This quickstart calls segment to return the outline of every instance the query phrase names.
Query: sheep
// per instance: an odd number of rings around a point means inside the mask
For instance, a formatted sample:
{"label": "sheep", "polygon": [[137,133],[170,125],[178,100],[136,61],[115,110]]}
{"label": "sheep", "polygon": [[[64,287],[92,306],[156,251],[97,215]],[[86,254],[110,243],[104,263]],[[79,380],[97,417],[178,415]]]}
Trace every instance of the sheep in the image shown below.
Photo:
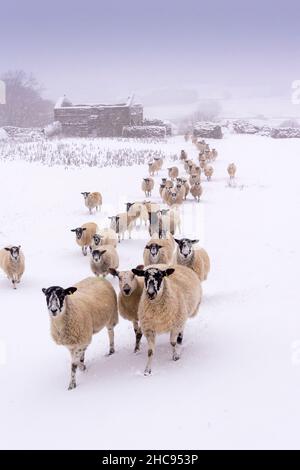
{"label": "sheep", "polygon": [[162,225],[162,229],[163,233],[165,233],[169,232],[173,235],[175,234],[177,230],[181,233],[181,224],[180,213],[176,206],[174,208],[170,209],[164,209],[160,211],[161,215]]}
{"label": "sheep", "polygon": [[161,157],[154,157],[154,160],[157,166],[158,170],[158,171],[162,169],[163,165],[163,158]]}
{"label": "sheep", "polygon": [[148,167],[149,173],[150,176],[154,176],[155,172],[157,175],[158,171],[158,168],[159,170],[157,163],[155,162],[150,162],[152,163],[148,163]]}
{"label": "sheep", "polygon": [[173,181],[177,176],[178,178],[179,172],[178,167],[174,166],[169,168],[168,169],[168,175],[171,179]]}
{"label": "sheep", "polygon": [[203,169],[205,168],[206,162],[206,155],[204,154],[202,154],[199,159],[200,164],[200,168]]}
{"label": "sheep", "polygon": [[186,192],[175,190],[177,189],[171,189],[168,197],[166,201],[167,205],[171,206],[176,205],[182,205],[185,193]]}
{"label": "sheep", "polygon": [[212,161],[211,160],[212,155],[210,150],[205,150],[205,154],[204,152],[206,159],[206,161],[208,162]]}
{"label": "sheep", "polygon": [[200,181],[197,181],[192,187],[191,185],[190,191],[192,195],[197,202],[200,202],[200,198],[203,192],[203,190]]}
{"label": "sheep", "polygon": [[183,150],[181,150],[180,156],[180,160],[183,161],[187,160],[187,156],[188,157],[186,152]]}
{"label": "sheep", "polygon": [[170,194],[172,190],[172,188],[166,188],[166,187],[162,190],[162,194],[161,194],[163,202],[166,204],[167,204],[170,196]]}
{"label": "sheep", "polygon": [[80,193],[84,196],[84,201],[86,206],[89,210],[90,214],[92,213],[92,209],[101,210],[102,200],[102,196],[100,192],[84,192]]}
{"label": "sheep", "polygon": [[101,246],[104,245],[111,245],[115,248],[117,247],[118,237],[115,231],[109,228],[102,228],[104,229],[99,229],[97,233],[92,237],[92,250],[96,249]]}
{"label": "sheep", "polygon": [[233,163],[229,164],[229,165],[227,169],[227,171],[230,177],[230,180],[233,180],[235,177],[236,169],[236,165]]}
{"label": "sheep", "polygon": [[184,201],[185,199],[186,201],[187,195],[188,195],[190,190],[190,186],[189,183],[188,183],[186,178],[181,178],[182,183],[185,189]]}
{"label": "sheep", "polygon": [[92,250],[93,238],[94,235],[98,232],[98,228],[97,224],[92,222],[89,222],[84,224],[80,227],[74,228],[76,229],[71,229],[71,232],[75,232],[76,234],[76,241],[78,245],[82,248],[82,252],[84,256],[86,256],[88,247],[89,247],[90,251]]}
{"label": "sheep", "polygon": [[152,237],[146,245],[143,254],[144,265],[147,266],[154,264],[160,264],[158,263],[167,264],[172,264],[174,261],[174,253],[175,245],[173,237],[170,233],[166,239],[161,238],[157,239]]}
{"label": "sheep", "polygon": [[185,160],[184,165],[185,172],[186,171],[188,172],[190,166],[193,165],[194,165],[194,164],[193,160]]}
{"label": "sheep", "polygon": [[218,155],[218,153],[216,149],[214,147],[211,151],[211,157],[212,161],[215,161]]}
{"label": "sheep", "polygon": [[90,264],[91,269],[93,273],[97,276],[102,275],[104,278],[108,273],[110,268],[115,269],[119,268],[119,257],[117,252],[115,248],[111,245],[102,245],[99,249],[93,250],[91,255]]}
{"label": "sheep", "polygon": [[147,197],[151,196],[152,191],[154,187],[154,180],[151,178],[144,178],[142,182],[142,190],[145,194],[145,197]]}
{"label": "sheep", "polygon": [[125,232],[128,231],[129,237],[130,240],[131,238],[131,233],[134,226],[134,223],[136,219],[136,216],[130,216],[127,212],[123,213],[120,213],[115,216],[107,217],[111,220],[111,226],[109,227],[117,233],[119,244],[121,240],[121,235],[122,237],[123,241],[125,236]]}
{"label": "sheep", "polygon": [[196,273],[199,278],[201,282],[207,280],[207,277],[210,270],[210,260],[208,255],[206,251],[202,248],[197,248],[195,249],[193,245],[199,243],[199,240],[193,240],[186,238],[180,239],[174,239],[177,244],[177,248],[176,252],[177,258],[177,264],[183,265],[192,269]]}
{"label": "sheep", "polygon": [[148,213],[149,221],[149,227],[148,229],[150,236],[154,236],[152,235],[157,234],[160,239],[163,235],[162,222],[161,217],[160,210],[157,211]]}
{"label": "sheep", "polygon": [[197,147],[200,152],[200,153],[205,151],[206,145],[205,141],[203,139],[202,141],[198,141],[197,143]]}
{"label": "sheep", "polygon": [[185,199],[186,191],[185,186],[181,183],[183,182],[177,182],[177,183],[175,187],[178,197],[179,197],[183,200]]}
{"label": "sheep", "polygon": [[135,202],[133,203],[126,203],[126,208],[128,216],[132,216],[140,219],[140,225],[141,227],[143,221],[146,227],[148,220],[148,211],[143,202]]}
{"label": "sheep", "polygon": [[144,375],[150,375],[155,346],[156,334],[170,333],[170,341],[172,349],[172,357],[175,362],[181,357],[177,350],[177,344],[182,344],[184,326],[188,318],[196,315],[202,298],[202,288],[198,278],[194,271],[184,266],[177,265],[171,266],[163,264],[149,266],[145,270],[139,269],[133,269],[132,271],[136,276],[144,277],[144,286],[138,310],[138,314],[142,331],[148,342],[148,359],[144,373]]}
{"label": "sheep", "polygon": [[[110,269],[110,274],[117,277],[119,281],[118,308],[120,314],[123,318],[132,322],[136,339],[134,351],[136,354],[140,349],[140,344],[142,337],[142,332],[139,324],[138,313],[139,302],[143,291],[143,280],[132,273],[132,271],[118,271],[115,269]],[[143,269],[142,264],[135,269]]]}
{"label": "sheep", "polygon": [[194,173],[190,175],[189,179],[189,183],[192,187],[196,182],[201,182],[201,178],[199,174],[195,173]]}
{"label": "sheep", "polygon": [[13,288],[16,289],[16,284],[20,283],[20,282],[25,270],[25,257],[21,249],[21,245],[17,246],[10,245],[0,250],[0,268],[3,270],[7,277],[12,283]]}
{"label": "sheep", "polygon": [[204,169],[204,173],[207,179],[207,181],[210,181],[214,171],[213,167],[210,165],[206,165]]}
{"label": "sheep", "polygon": [[100,281],[94,277],[89,277],[66,289],[58,286],[53,286],[41,289],[46,297],[47,306],[50,318],[51,332],[52,337],[56,344],[66,346],[70,352],[71,356],[71,377],[68,389],[70,390],[76,388],[76,372],[78,367],[82,370],[86,369],[84,362],[85,356],[85,352],[92,340],[93,334],[97,333],[105,327],[107,328],[109,337],[109,356],[115,352],[114,345],[114,328],[118,322],[117,296],[112,286],[106,279]]}

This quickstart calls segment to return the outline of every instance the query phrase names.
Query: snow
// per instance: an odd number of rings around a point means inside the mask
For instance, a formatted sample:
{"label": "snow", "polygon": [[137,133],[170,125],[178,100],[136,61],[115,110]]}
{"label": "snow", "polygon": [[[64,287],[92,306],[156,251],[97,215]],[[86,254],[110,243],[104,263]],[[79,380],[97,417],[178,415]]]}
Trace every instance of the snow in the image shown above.
{"label": "snow", "polygon": [[8,138],[8,136],[6,132],[3,128],[0,128],[0,142],[3,141],[7,140]]}
{"label": "snow", "polygon": [[[78,388],[67,392],[70,364],[68,350],[55,344],[50,337],[48,313],[41,288],[56,285],[68,286],[90,274],[88,260],[81,255],[70,229],[87,221],[97,221],[102,227],[108,223],[107,216],[125,208],[124,202],[143,199],[139,182],[147,174],[145,165],[118,168],[106,167],[65,168],[18,161],[0,161],[1,210],[0,215],[0,247],[10,242],[23,245],[27,263],[25,275],[17,291],[13,291],[4,275],[0,274],[0,331],[1,415],[0,448],[101,448],[105,449],[152,448],[160,449],[263,448],[299,448],[300,409],[298,405],[300,384],[299,253],[300,227],[298,221],[300,198],[298,178],[299,144],[296,139],[275,140],[259,136],[225,134],[224,140],[208,141],[219,151],[212,182],[203,182],[204,194],[200,205],[190,200],[184,204],[184,235],[199,237],[211,258],[212,270],[204,286],[204,298],[197,317],[187,323],[181,360],[173,363],[167,335],[159,337],[151,377],[142,376],[146,360],[146,344],[143,338],[141,353],[133,355],[134,339],[131,325],[122,318],[116,330],[116,355],[104,357],[109,348],[106,331],[96,335],[87,353],[87,372],[78,372]],[[134,232],[134,239],[123,241],[119,247],[121,268],[130,268],[141,262],[146,231]],[[100,214],[90,216],[85,209],[80,191],[101,190],[105,204]],[[185,148],[194,159],[198,156],[191,142],[185,143],[183,137],[174,137],[165,144],[171,154]],[[226,167],[231,160],[237,164],[236,186],[229,188]],[[158,180],[167,173],[164,169],[156,179],[156,190],[153,200],[158,201]]]}

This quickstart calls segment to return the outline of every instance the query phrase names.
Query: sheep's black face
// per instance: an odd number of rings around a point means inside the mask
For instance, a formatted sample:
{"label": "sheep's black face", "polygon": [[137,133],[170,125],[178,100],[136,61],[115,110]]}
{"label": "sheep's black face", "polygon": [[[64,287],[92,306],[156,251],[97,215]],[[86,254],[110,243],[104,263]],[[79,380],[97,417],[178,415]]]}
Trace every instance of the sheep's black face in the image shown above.
{"label": "sheep's black face", "polygon": [[95,246],[97,246],[101,244],[101,236],[99,234],[95,234],[93,237],[93,239]]}
{"label": "sheep's black face", "polygon": [[128,212],[131,207],[132,205],[133,207],[133,203],[125,203],[126,207],[126,211]]}
{"label": "sheep's black face", "polygon": [[193,244],[199,243],[198,242],[198,240],[193,240],[186,238],[184,238],[180,240],[176,239],[175,240],[178,245],[179,250],[181,255],[185,258],[186,258],[190,257],[193,251]]}
{"label": "sheep's black face", "polygon": [[48,309],[48,311],[51,317],[55,317],[62,313],[64,308],[65,297],[74,293],[77,289],[76,287],[72,287],[65,289],[61,287],[57,286],[53,286],[48,288],[43,288],[42,291],[45,295]]}
{"label": "sheep's black face", "polygon": [[135,275],[144,277],[145,289],[149,300],[154,300],[159,293],[162,287],[164,277],[169,276],[174,273],[175,269],[169,268],[165,270],[161,270],[157,268],[149,268],[146,270],[133,269],[132,271]]}
{"label": "sheep's black face", "polygon": [[13,246],[9,248],[5,248],[5,250],[10,252],[10,255],[12,260],[17,262],[19,260],[20,254],[20,246]]}
{"label": "sheep's black face", "polygon": [[93,260],[95,263],[100,262],[101,258],[101,256],[107,251],[105,250],[95,250],[92,252],[92,256]]}
{"label": "sheep's black face", "polygon": [[165,184],[167,180],[167,178],[162,178],[162,184]]}
{"label": "sheep's black face", "polygon": [[83,228],[79,227],[77,228],[71,230],[71,231],[76,233],[76,237],[79,241],[81,239],[84,231],[86,231],[86,228]]}
{"label": "sheep's black face", "polygon": [[155,259],[158,256],[159,252],[160,248],[161,250],[161,245],[159,245],[155,243],[152,243],[148,245],[147,244],[146,249],[149,250],[152,257],[153,258]]}
{"label": "sheep's black face", "polygon": [[87,199],[90,193],[91,192],[84,192],[80,193],[82,194],[85,200]]}

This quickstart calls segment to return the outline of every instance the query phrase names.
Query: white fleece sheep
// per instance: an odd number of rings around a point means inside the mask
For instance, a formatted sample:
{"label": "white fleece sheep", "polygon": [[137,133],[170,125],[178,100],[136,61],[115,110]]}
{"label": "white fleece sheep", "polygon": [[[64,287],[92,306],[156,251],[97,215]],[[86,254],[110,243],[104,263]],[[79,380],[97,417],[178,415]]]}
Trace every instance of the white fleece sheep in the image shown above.
{"label": "white fleece sheep", "polygon": [[102,196],[100,192],[82,192],[81,194],[83,195],[85,204],[87,208],[88,208],[90,213],[92,213],[92,209],[101,210],[102,202]]}
{"label": "white fleece sheep", "polygon": [[136,216],[129,216],[127,212],[124,213],[120,213],[115,216],[109,217],[111,224],[110,228],[114,230],[117,234],[119,242],[121,241],[121,236],[124,241],[124,239],[126,230],[127,232],[128,230],[129,238],[130,240],[131,238],[131,233],[134,227]]}
{"label": "white fleece sheep", "polygon": [[232,163],[228,165],[227,171],[230,177],[230,179],[234,179],[235,177],[236,169],[237,169],[235,164],[233,163]]}
{"label": "white fleece sheep", "polygon": [[75,232],[76,236],[76,243],[81,247],[83,255],[86,256],[87,254],[87,249],[89,248],[91,252],[92,248],[93,241],[93,237],[99,230],[97,224],[93,222],[89,222],[84,224],[80,227],[74,228],[76,229],[71,229],[71,232]]}
{"label": "white fleece sheep", "polygon": [[[138,316],[138,308],[143,289],[143,280],[134,275],[131,270],[129,271],[118,271],[114,269],[110,269],[110,273],[114,276],[118,277],[119,282],[118,309],[120,314],[125,320],[132,321],[136,339],[134,351],[135,352],[139,351],[140,347],[140,343],[142,336],[141,328],[140,328]],[[143,266],[137,268],[143,268]]]}
{"label": "white fleece sheep", "polygon": [[112,286],[107,280],[101,280],[90,277],[79,282],[73,286],[66,289],[56,286],[49,287],[42,290],[46,297],[47,306],[50,317],[51,331],[52,338],[57,344],[66,346],[70,352],[72,361],[71,368],[71,378],[68,390],[76,388],[76,371],[78,367],[82,370],[86,369],[84,362],[85,352],[92,339],[93,334],[97,333],[105,327],[107,328],[109,337],[109,354],[114,354],[114,328],[118,322],[117,296]]}
{"label": "white fleece sheep", "polygon": [[20,283],[21,278],[25,270],[25,257],[21,249],[21,245],[17,246],[10,245],[0,250],[0,268],[3,270],[7,277],[12,283],[14,289],[16,289],[16,284]]}
{"label": "white fleece sheep", "polygon": [[202,196],[203,190],[203,189],[199,181],[196,182],[191,186],[190,191],[192,195],[197,202],[200,202],[200,197]]}
{"label": "white fleece sheep", "polygon": [[154,180],[151,178],[144,178],[142,182],[142,187],[141,185],[142,190],[145,194],[145,197],[147,197],[151,196],[153,188],[154,188]]}
{"label": "white fleece sheep", "polygon": [[117,269],[119,266],[119,257],[116,249],[111,245],[103,245],[98,248],[92,251],[90,261],[90,266],[93,273],[97,276],[101,275],[105,277],[109,273],[109,269]]}
{"label": "white fleece sheep", "polygon": [[193,240],[186,238],[180,239],[174,239],[177,244],[176,256],[178,264],[188,267],[194,271],[197,275],[200,281],[206,281],[207,277],[210,270],[210,259],[205,249],[200,247],[195,247],[193,246],[199,242],[199,240]]}
{"label": "white fleece sheep", "polygon": [[150,266],[145,270],[137,269],[131,271],[138,276],[144,277],[144,287],[139,306],[138,314],[142,331],[148,342],[148,359],[144,374],[148,376],[151,372],[151,368],[155,347],[156,334],[170,333],[170,341],[172,348],[174,362],[180,358],[177,349],[177,344],[182,342],[184,326],[188,318],[196,315],[202,298],[202,288],[198,278],[194,271],[186,267],[177,265],[171,266],[162,264]]}
{"label": "white fleece sheep", "polygon": [[173,236],[169,232],[167,238],[157,238],[153,237],[149,240],[144,249],[143,255],[144,265],[147,266],[154,264],[172,264],[174,261],[174,256],[175,244]]}

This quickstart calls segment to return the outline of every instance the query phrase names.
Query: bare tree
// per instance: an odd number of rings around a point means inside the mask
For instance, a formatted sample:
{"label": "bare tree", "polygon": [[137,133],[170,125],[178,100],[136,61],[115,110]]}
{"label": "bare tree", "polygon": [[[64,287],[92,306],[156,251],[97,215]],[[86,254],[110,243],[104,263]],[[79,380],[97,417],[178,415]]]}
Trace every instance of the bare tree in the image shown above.
{"label": "bare tree", "polygon": [[17,71],[11,71],[7,72],[0,77],[5,82],[6,88],[6,103],[0,107],[0,126],[35,127],[39,127],[44,126],[53,120],[53,103],[49,100],[44,99],[42,96],[43,89],[32,75],[27,73],[22,70]]}

